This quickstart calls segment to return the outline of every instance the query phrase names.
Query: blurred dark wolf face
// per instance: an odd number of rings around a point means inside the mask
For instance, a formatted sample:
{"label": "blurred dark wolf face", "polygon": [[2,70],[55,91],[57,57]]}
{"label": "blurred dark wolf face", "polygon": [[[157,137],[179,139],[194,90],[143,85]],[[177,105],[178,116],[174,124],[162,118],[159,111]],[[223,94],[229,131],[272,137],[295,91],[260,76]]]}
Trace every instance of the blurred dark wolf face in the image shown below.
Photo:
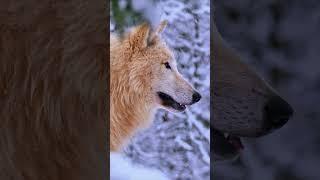
{"label": "blurred dark wolf face", "polygon": [[100,1],[73,0],[67,1],[58,0],[54,2],[46,0],[41,1],[31,0],[29,1],[1,1],[0,8],[0,117],[1,128],[0,133],[0,179],[64,180],[107,179],[106,147],[105,137],[108,117],[106,103],[109,96],[106,92],[109,87],[107,67],[108,61],[107,23],[106,2]]}
{"label": "blurred dark wolf face", "polygon": [[261,78],[251,69],[247,65],[242,62],[240,57],[230,48],[225,44],[215,26],[212,30],[213,40],[213,51],[212,58],[213,68],[212,70],[214,75],[213,80],[213,111],[214,117],[211,124],[214,130],[213,135],[213,139],[214,159],[220,160],[233,158],[237,157],[243,146],[239,137],[258,137],[269,133],[283,126],[288,120],[293,113],[291,106],[284,100]]}

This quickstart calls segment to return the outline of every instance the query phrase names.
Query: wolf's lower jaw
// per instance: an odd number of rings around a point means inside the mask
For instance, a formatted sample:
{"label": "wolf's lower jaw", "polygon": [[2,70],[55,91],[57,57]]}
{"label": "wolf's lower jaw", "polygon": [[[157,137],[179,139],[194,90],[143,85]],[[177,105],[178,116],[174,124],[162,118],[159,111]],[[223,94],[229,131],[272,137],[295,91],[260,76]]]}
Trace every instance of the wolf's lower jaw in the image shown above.
{"label": "wolf's lower jaw", "polygon": [[186,109],[186,105],[184,104],[179,103],[176,101],[169,95],[165,93],[161,92],[157,92],[158,96],[162,102],[159,104],[163,104],[161,105],[166,109],[170,111],[176,112],[180,112],[185,110]]}
{"label": "wolf's lower jaw", "polygon": [[141,166],[132,164],[129,160],[124,158],[122,154],[110,152],[110,179],[113,180],[169,180],[164,174],[157,170],[148,168]]}
{"label": "wolf's lower jaw", "polygon": [[214,152],[214,159],[217,160],[221,161],[222,160],[230,160],[235,159],[239,156],[240,152],[244,149],[244,147],[241,141],[240,137],[235,136],[225,133],[219,131],[215,129],[213,129],[213,144],[212,148]]}

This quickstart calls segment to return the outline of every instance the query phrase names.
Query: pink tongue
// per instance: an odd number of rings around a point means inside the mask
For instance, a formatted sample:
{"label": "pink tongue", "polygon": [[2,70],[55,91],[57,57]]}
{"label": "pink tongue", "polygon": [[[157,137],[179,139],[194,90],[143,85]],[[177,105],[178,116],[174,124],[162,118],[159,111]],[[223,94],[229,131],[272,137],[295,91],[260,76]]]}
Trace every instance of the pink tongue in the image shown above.
{"label": "pink tongue", "polygon": [[235,148],[239,150],[243,150],[244,148],[243,144],[242,144],[240,139],[235,137],[230,137],[229,141]]}

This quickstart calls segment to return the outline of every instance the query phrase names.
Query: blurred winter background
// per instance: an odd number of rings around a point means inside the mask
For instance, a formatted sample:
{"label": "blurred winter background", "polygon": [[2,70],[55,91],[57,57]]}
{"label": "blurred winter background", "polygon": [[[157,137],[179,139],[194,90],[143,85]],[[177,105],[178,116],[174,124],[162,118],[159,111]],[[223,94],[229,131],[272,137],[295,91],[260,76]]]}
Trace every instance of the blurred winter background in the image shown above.
{"label": "blurred winter background", "polygon": [[294,106],[295,112],[294,117],[281,129],[265,137],[257,139],[247,139],[245,149],[240,159],[232,163],[216,163],[214,179],[233,180],[320,180],[320,108],[319,104],[320,98],[320,0],[216,0],[213,1],[215,21],[220,32],[227,42],[237,49],[247,62],[256,68],[260,74],[278,90],[282,96]]}
{"label": "blurred winter background", "polygon": [[178,64],[179,71],[189,80],[202,95],[202,100],[198,103],[188,108],[185,113],[175,114],[160,111],[157,113],[153,126],[136,135],[124,152],[133,162],[147,166],[159,169],[172,179],[187,180],[204,180],[209,179],[210,173],[210,131],[209,127],[210,113],[210,93],[209,89],[210,83],[210,61],[209,57],[210,47],[210,4],[209,0],[119,0],[111,0],[110,3],[110,31],[120,33],[133,25],[137,25],[145,21],[150,22],[153,26],[157,26],[161,20],[168,20],[169,23],[162,37],[164,38],[168,45],[175,53]]}

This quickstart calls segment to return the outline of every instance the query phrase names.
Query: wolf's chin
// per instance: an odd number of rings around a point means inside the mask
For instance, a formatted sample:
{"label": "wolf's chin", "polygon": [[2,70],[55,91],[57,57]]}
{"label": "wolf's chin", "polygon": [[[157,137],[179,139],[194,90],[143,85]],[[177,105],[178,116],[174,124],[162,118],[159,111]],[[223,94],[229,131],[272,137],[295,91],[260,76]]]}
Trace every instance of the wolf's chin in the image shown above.
{"label": "wolf's chin", "polygon": [[160,105],[160,109],[163,109],[172,113],[180,113],[184,111],[185,110],[177,110],[171,107]]}

